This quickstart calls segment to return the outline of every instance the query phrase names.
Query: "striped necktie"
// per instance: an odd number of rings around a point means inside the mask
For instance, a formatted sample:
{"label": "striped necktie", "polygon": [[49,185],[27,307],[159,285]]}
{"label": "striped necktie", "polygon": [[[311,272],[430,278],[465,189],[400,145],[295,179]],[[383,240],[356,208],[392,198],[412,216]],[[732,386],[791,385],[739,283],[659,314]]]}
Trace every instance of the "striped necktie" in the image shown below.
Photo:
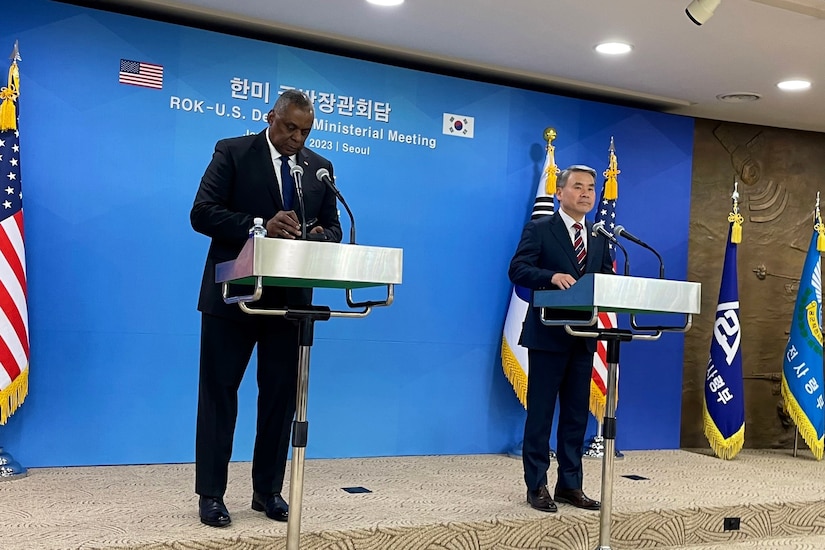
{"label": "striped necktie", "polygon": [[586,260],[586,251],[583,238],[581,231],[584,227],[579,223],[574,223],[573,227],[575,231],[574,236],[574,248],[578,263],[580,273],[584,273]]}

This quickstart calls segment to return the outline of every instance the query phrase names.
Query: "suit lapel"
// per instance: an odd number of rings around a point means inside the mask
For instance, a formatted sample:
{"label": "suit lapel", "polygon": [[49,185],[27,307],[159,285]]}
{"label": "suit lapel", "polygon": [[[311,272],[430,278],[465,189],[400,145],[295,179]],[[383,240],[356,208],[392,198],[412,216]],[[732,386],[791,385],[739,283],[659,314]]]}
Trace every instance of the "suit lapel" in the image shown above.
{"label": "suit lapel", "polygon": [[561,216],[557,214],[553,216],[554,220],[550,225],[551,232],[559,242],[570,262],[573,269],[570,272],[578,274],[578,263],[568,230]]}
{"label": "suit lapel", "polygon": [[276,211],[284,209],[277,177],[274,171],[273,163],[264,130],[260,133],[254,141],[250,152],[252,156],[259,165],[258,169],[253,172],[261,175],[261,184],[265,186],[276,207]]}
{"label": "suit lapel", "polygon": [[597,249],[601,240],[597,237],[593,237],[591,233],[593,224],[589,221],[585,220],[585,224],[587,233],[587,253],[585,265],[585,272],[599,271],[599,269],[593,269],[594,264],[601,255],[600,253],[597,253]]}

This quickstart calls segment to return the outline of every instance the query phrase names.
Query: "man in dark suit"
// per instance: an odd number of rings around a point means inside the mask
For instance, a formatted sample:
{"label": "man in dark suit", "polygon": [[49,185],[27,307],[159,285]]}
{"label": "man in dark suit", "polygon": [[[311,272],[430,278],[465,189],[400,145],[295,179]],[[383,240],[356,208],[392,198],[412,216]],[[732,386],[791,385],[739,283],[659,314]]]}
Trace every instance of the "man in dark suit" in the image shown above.
{"label": "man in dark suit", "polygon": [[[527,413],[523,444],[523,463],[528,502],[533,508],[547,512],[557,512],[557,507],[547,488],[547,471],[549,467],[549,441],[557,395],[560,409],[557,442],[558,475],[554,493],[555,500],[585,509],[599,510],[600,503],[587,497],[582,490],[582,455],[588,416],[589,392],[593,359],[596,343],[594,339],[575,337],[567,334],[562,326],[550,327],[541,323],[539,309],[529,307],[519,343],[528,349],[529,366],[527,400]],[[553,215],[527,222],[509,269],[509,277],[513,283],[533,290],[568,289],[586,272],[614,273],[608,243],[602,235],[590,236],[591,224],[584,216],[594,207],[596,171],[586,166],[574,165],[563,171],[558,178],[557,195],[560,209]]]}
{"label": "man in dark suit", "polygon": [[[237,413],[237,392],[254,347],[257,343],[257,380],[258,384],[257,427],[252,466],[253,490],[252,508],[279,522],[288,520],[288,505],[281,496],[289,442],[290,426],[295,410],[298,351],[298,325],[277,316],[244,314],[236,304],[229,305],[223,302],[221,286],[215,282],[215,264],[236,258],[247,239],[255,217],[264,218],[268,237],[295,239],[301,237],[301,220],[307,221],[312,239],[340,242],[342,236],[334,194],[314,174],[322,167],[333,173],[330,161],[303,147],[313,125],[314,111],[311,101],[299,90],[284,91],[266,117],[268,128],[259,134],[220,140],[199,186],[190,216],[193,229],[211,238],[197,308],[202,312],[199,390],[196,442],[196,486],[202,523],[221,528],[232,521],[223,501]],[[311,304],[311,290],[267,286],[254,308],[269,309]],[[303,213],[298,202],[290,169],[298,165],[303,169]],[[250,294],[249,288],[234,288],[236,294]]]}

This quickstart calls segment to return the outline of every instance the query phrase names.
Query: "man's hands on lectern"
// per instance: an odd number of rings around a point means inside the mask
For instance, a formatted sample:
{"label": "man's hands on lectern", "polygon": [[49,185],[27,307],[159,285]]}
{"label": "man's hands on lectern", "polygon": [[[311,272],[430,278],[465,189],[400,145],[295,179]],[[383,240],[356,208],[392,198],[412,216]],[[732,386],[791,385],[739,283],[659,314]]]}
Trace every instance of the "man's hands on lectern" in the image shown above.
{"label": "man's hands on lectern", "polygon": [[570,275],[565,273],[558,272],[553,275],[551,279],[551,283],[561,289],[567,289],[571,287],[576,281],[576,279]]}
{"label": "man's hands on lectern", "polygon": [[266,222],[267,235],[271,237],[277,237],[290,239],[294,239],[301,236],[301,228],[299,219],[294,211],[279,211],[275,216]]}
{"label": "man's hands on lectern", "polygon": [[[291,239],[301,238],[301,225],[296,213],[293,211],[280,211],[266,223],[267,236],[276,237]],[[308,232],[311,234],[324,234],[324,228],[320,226],[315,226]]]}

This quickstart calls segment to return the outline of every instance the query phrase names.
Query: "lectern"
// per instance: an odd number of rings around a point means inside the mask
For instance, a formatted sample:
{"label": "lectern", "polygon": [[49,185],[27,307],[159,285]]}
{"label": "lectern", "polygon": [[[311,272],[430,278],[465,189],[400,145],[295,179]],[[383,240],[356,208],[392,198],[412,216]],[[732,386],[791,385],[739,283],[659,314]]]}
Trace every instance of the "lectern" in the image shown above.
{"label": "lectern", "polygon": [[[313,341],[315,321],[325,321],[333,317],[361,318],[367,316],[373,307],[390,306],[394,297],[394,285],[402,283],[402,249],[312,241],[279,239],[255,236],[249,238],[236,260],[221,263],[216,266],[216,282],[223,284],[223,294],[225,303],[237,303],[245,313],[257,315],[276,315],[297,322],[299,327],[298,377],[296,392],[296,410],[292,433],[293,452],[291,466],[289,512],[287,528],[287,550],[299,550],[304,463],[308,432],[308,423],[306,418],[310,351]],[[307,306],[300,309],[256,309],[253,304],[262,297],[264,286],[345,289],[348,311],[335,311],[323,306]],[[386,286],[386,296],[383,300],[358,302],[353,299],[352,289]],[[231,284],[250,284],[255,287],[251,295],[230,296],[229,289]]]}
{"label": "lectern", "polygon": [[[606,340],[608,372],[605,414],[603,425],[604,448],[602,474],[599,544],[596,550],[610,550],[610,535],[616,426],[617,376],[620,343],[635,340],[656,340],[665,332],[686,332],[691,327],[693,314],[700,314],[701,298],[701,287],[699,283],[593,273],[587,273],[567,290],[547,290],[533,292],[532,306],[541,308],[541,320],[544,325],[565,327],[565,331],[574,336]],[[596,326],[598,313],[611,312],[631,314],[631,329],[603,329]],[[682,316],[682,324],[646,326],[637,322],[636,314],[677,314]],[[570,318],[565,318],[564,312],[559,310],[587,312],[585,316],[570,314]]]}

